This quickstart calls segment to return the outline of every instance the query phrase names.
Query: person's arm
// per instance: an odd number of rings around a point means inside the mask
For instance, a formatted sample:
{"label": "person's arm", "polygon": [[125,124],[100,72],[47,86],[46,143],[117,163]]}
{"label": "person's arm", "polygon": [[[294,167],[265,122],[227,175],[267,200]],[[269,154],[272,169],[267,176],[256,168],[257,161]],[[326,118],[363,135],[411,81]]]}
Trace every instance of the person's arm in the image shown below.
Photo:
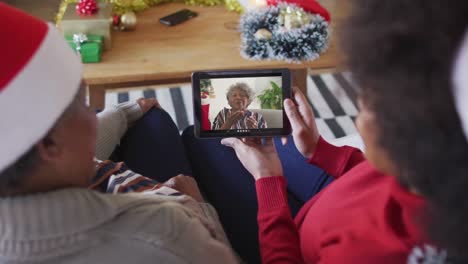
{"label": "person's arm", "polygon": [[[258,216],[260,248],[262,257],[262,263],[303,263],[302,256],[300,249],[300,244],[298,231],[291,215],[287,199],[286,181],[284,177],[265,177],[259,178],[256,182],[256,187],[258,203]],[[360,150],[348,146],[338,147],[332,145],[320,138],[314,154],[309,161],[310,162],[319,166],[332,176],[339,177],[356,165],[365,160],[364,156]],[[324,252],[326,252],[327,260],[330,260],[330,252],[338,252],[340,247],[336,245],[332,247],[328,246]],[[336,263],[334,262],[328,262],[321,258],[322,263]]]}
{"label": "person's arm", "polygon": [[352,168],[365,160],[363,153],[358,149],[353,147],[347,146],[343,146],[339,147],[331,144],[325,141],[321,136],[318,141],[316,146],[315,151],[308,161],[311,164],[317,165],[331,176],[335,178],[339,178],[340,177]]}
{"label": "person's arm", "polygon": [[[325,141],[320,135],[315,122],[315,118],[310,104],[300,90],[293,88],[294,101],[287,98],[284,103],[285,111],[290,121],[295,145],[299,152],[312,164],[316,165],[324,170],[330,175],[336,178],[341,176],[350,169],[364,160],[364,156],[358,149],[347,146],[339,147],[334,146]],[[283,140],[283,144],[287,143],[287,140]]]}
{"label": "person's arm", "polygon": [[142,98],[134,102],[130,102],[122,103],[104,110],[104,111],[97,114],[98,122],[96,149],[96,155],[97,159],[102,160],[108,159],[116,147],[119,143],[121,138],[132,124],[137,120],[143,116],[143,114],[153,107],[161,108],[158,102],[155,98],[146,99]]}
{"label": "person's arm", "polygon": [[222,144],[233,148],[240,161],[247,170],[252,174],[256,181],[256,187],[258,203],[258,216],[260,247],[262,258],[262,263],[301,263],[302,259],[300,248],[298,232],[292,218],[286,196],[286,181],[283,175],[282,167],[272,138],[267,138],[262,142],[259,138],[251,139],[226,138],[221,141]]}
{"label": "person's arm", "polygon": [[[234,149],[238,158],[243,165],[253,176],[256,180],[256,187],[259,206],[258,217],[261,255],[263,263],[302,263],[302,258],[298,232],[291,215],[286,195],[286,180],[282,177],[283,173],[280,161],[275,148],[272,137],[268,139],[263,143],[256,139],[248,139],[228,138],[222,140],[221,143]],[[336,170],[335,176],[340,176],[347,168],[356,163],[354,152],[345,148],[334,148],[321,139],[316,126],[313,112],[306,98],[298,89],[294,89],[294,102],[290,99],[285,100],[285,107],[286,113],[291,123],[294,142],[297,149],[305,158],[320,161],[319,156],[326,160],[320,163],[324,165],[330,164],[334,165],[339,164],[343,169]],[[332,161],[335,157],[334,154],[339,157],[337,162],[326,163],[329,157]],[[327,154],[322,157],[321,153]],[[288,142],[283,141],[284,145]]]}
{"label": "person's arm", "polygon": [[203,215],[207,218],[208,222],[212,223],[213,225],[212,234],[215,238],[231,248],[232,247],[228,239],[220,220],[216,210],[211,204],[205,202],[199,203],[198,204],[203,212]]}
{"label": "person's arm", "polygon": [[137,102],[126,102],[106,109],[103,111],[97,114],[98,122],[96,149],[96,157],[101,160],[105,160],[109,158],[115,148],[120,142],[121,137],[124,135],[130,125],[137,120],[143,115],[141,108]]}
{"label": "person's arm", "polygon": [[258,214],[257,218],[259,226],[259,238],[262,263],[293,263],[298,264],[303,262],[300,248],[300,244],[298,231],[291,215],[289,206],[287,200],[286,181],[284,177],[269,177],[256,180],[256,186],[258,202]]}
{"label": "person's arm", "polygon": [[[155,225],[157,239],[153,239],[154,246],[168,250],[173,254],[177,256],[181,259],[181,263],[221,263],[225,264],[240,263],[234,252],[229,246],[219,239],[213,234],[212,227],[203,222],[189,209],[184,206],[172,203],[165,206],[159,209],[158,215],[163,215],[166,220],[159,224],[164,226]],[[159,231],[162,227],[164,230]]]}

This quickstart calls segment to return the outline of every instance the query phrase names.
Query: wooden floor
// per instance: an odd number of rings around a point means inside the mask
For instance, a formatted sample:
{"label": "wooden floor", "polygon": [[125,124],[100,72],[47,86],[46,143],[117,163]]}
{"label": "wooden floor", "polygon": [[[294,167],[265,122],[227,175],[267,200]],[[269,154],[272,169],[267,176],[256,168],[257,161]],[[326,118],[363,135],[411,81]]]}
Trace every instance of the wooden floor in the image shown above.
{"label": "wooden floor", "polygon": [[61,0],[3,0],[8,4],[14,6],[42,19],[50,22],[54,22],[57,11]]}

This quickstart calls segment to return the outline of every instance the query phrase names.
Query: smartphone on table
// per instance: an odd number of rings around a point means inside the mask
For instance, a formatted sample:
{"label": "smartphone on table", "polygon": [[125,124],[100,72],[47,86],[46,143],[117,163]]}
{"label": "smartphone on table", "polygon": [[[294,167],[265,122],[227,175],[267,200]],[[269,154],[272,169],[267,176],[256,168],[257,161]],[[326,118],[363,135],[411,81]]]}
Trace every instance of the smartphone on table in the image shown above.
{"label": "smartphone on table", "polygon": [[183,9],[167,16],[160,18],[160,23],[161,23],[168,26],[173,26],[181,23],[197,16],[197,13],[188,9]]}

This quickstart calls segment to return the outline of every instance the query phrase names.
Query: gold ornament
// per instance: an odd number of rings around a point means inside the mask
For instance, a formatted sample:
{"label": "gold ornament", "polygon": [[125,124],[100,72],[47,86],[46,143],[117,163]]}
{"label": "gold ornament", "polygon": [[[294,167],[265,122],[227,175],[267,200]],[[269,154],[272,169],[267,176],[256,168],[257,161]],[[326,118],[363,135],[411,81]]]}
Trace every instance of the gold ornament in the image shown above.
{"label": "gold ornament", "polygon": [[[143,11],[151,7],[162,3],[173,2],[179,2],[179,0],[100,0],[100,2],[112,3],[114,6],[114,13],[120,15],[130,11],[137,12]],[[229,11],[234,11],[238,13],[242,13],[243,9],[237,0],[184,0],[183,2],[188,5],[211,6],[224,4]],[[79,0],[62,0],[58,12],[56,16],[56,25],[59,25],[68,4],[75,3]]]}
{"label": "gold ornament", "polygon": [[236,0],[224,0],[226,8],[230,11],[233,11],[239,13],[243,13],[245,8]]}
{"label": "gold ornament", "polygon": [[131,11],[124,13],[120,18],[119,30],[133,30],[136,28],[137,22],[137,18],[135,13]]}
{"label": "gold ornament", "polygon": [[138,0],[106,0],[114,4],[114,12],[117,14],[122,15],[130,11],[137,12],[142,11],[147,9],[153,5],[160,3],[164,1],[160,1]]}
{"label": "gold ornament", "polygon": [[294,28],[300,28],[304,25],[310,23],[311,19],[311,15],[303,10],[302,8],[295,6],[288,6],[284,8],[281,8],[279,14],[278,19],[278,23],[283,26],[288,30],[290,30]]}
{"label": "gold ornament", "polygon": [[268,30],[264,28],[259,28],[254,35],[256,39],[263,39],[267,40],[271,39],[272,35],[272,33]]}

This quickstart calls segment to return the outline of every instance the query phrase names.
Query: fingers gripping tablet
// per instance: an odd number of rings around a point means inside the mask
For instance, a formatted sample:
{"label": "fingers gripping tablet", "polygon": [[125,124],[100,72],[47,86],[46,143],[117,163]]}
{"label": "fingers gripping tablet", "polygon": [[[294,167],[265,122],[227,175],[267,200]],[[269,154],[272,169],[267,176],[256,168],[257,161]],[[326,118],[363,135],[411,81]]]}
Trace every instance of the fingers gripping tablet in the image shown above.
{"label": "fingers gripping tablet", "polygon": [[229,137],[270,136],[287,135],[291,133],[291,127],[284,110],[283,103],[286,98],[291,98],[291,76],[288,69],[270,69],[266,70],[238,70],[193,72],[192,77],[194,108],[195,132],[197,137],[203,138],[220,137]]}

